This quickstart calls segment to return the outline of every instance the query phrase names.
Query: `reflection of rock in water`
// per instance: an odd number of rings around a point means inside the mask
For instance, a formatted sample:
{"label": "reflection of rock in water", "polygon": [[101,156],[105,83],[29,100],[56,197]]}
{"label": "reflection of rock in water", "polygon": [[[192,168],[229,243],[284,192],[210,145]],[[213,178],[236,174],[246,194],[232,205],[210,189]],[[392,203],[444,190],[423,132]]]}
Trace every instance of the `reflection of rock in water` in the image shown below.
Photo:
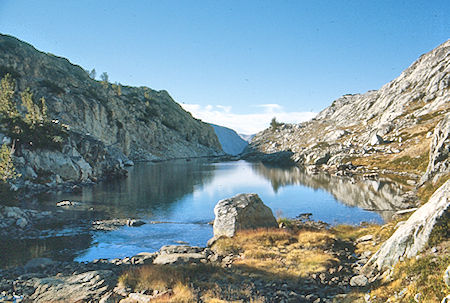
{"label": "reflection of rock in water", "polygon": [[[156,209],[160,212],[169,211],[170,205],[188,194],[193,193],[196,186],[201,186],[211,181],[214,175],[214,167],[200,160],[193,160],[188,162],[184,160],[155,163],[143,163],[131,168],[127,179],[114,180],[100,184],[92,188],[84,189],[82,195],[81,200],[87,202],[100,203],[102,208],[112,217],[134,216],[137,209],[151,211]],[[75,199],[80,199],[80,197],[75,197]]]}
{"label": "reflection of rock in water", "polygon": [[297,167],[285,168],[269,167],[262,164],[258,164],[251,167],[255,170],[254,171],[271,181],[272,187],[276,191],[283,186],[295,184],[301,184],[314,189],[324,189],[334,196],[337,200],[347,205],[375,211],[385,220],[389,220],[396,210],[407,208],[411,206],[405,202],[401,196],[403,192],[400,186],[392,182],[385,180],[363,180],[353,183],[346,179],[331,176],[327,174],[323,173],[311,175],[304,172],[301,168]]}
{"label": "reflection of rock in water", "polygon": [[37,239],[24,239],[26,240],[11,239],[7,238],[0,241],[0,268],[11,267],[25,264],[29,260],[34,258],[47,257],[58,260],[65,261],[70,261],[79,255],[81,251],[90,247],[92,240],[92,235],[83,233],[75,236],[65,236]]}

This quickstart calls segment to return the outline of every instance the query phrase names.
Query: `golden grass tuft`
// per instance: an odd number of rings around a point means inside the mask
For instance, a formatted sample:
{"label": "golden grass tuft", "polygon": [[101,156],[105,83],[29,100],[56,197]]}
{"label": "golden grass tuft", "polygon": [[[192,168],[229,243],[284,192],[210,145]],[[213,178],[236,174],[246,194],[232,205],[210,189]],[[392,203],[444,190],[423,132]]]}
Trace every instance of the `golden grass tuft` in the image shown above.
{"label": "golden grass tuft", "polygon": [[308,248],[320,248],[327,247],[331,245],[335,242],[336,238],[335,236],[328,231],[322,231],[324,230],[320,231],[303,231],[299,232],[298,237],[298,243],[302,246]]}

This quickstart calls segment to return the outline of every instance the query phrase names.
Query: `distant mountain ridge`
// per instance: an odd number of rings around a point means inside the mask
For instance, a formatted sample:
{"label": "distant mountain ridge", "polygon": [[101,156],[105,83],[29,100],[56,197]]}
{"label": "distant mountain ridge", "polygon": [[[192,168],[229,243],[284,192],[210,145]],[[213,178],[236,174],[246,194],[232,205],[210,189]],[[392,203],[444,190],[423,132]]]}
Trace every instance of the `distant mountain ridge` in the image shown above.
{"label": "distant mountain ridge", "polygon": [[230,155],[234,156],[239,154],[247,147],[248,143],[239,135],[233,130],[229,128],[212,124],[211,124],[218,138],[224,152]]}
{"label": "distant mountain ridge", "polygon": [[249,143],[250,143],[253,138],[256,135],[254,134],[249,135],[245,134],[238,134],[240,137]]}

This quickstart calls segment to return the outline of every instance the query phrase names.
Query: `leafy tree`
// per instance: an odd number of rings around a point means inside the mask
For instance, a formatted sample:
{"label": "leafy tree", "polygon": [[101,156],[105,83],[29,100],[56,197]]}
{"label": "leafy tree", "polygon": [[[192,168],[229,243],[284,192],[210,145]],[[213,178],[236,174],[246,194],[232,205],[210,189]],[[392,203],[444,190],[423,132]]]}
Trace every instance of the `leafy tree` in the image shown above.
{"label": "leafy tree", "polygon": [[11,180],[13,180],[20,176],[19,175],[16,171],[12,160],[12,155],[14,151],[14,148],[10,148],[5,144],[4,143],[0,149],[0,180],[5,183]]}
{"label": "leafy tree", "polygon": [[15,82],[9,73],[4,76],[0,82],[0,114],[7,118],[11,118],[19,116],[18,111],[13,101],[15,88]]}

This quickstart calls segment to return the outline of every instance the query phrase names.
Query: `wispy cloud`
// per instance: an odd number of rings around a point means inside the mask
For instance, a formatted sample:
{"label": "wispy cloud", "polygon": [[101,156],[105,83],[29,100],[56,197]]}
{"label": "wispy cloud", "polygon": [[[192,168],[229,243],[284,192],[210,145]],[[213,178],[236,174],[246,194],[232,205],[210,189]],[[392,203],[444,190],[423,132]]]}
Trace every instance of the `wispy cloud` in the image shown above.
{"label": "wispy cloud", "polygon": [[233,113],[231,106],[215,105],[208,105],[204,106],[196,104],[180,104],[184,109],[190,112],[193,116],[206,122],[228,127],[233,129],[239,133],[246,134],[254,134],[268,127],[272,118],[276,117],[277,121],[289,123],[299,123],[313,118],[318,113],[310,112],[286,112],[283,107],[278,104],[263,104],[256,106],[254,112],[246,114],[241,114]]}

